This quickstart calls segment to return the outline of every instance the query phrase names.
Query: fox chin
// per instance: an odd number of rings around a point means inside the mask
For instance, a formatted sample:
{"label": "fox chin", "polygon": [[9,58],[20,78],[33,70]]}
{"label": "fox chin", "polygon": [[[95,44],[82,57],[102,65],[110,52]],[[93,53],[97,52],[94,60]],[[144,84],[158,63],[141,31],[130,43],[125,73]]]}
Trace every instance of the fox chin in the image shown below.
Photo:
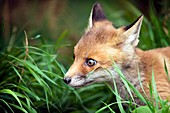
{"label": "fox chin", "polygon": [[[139,92],[145,96],[150,97],[150,91],[148,87],[151,82],[152,76],[152,70],[154,70],[155,81],[157,88],[158,93],[161,98],[169,101],[170,97],[170,82],[167,77],[164,65],[166,61],[167,70],[170,74],[170,47],[154,49],[152,50],[144,51],[136,47],[138,46],[139,40],[139,36],[142,23],[143,17],[142,15],[138,17],[136,21],[131,24],[127,26],[123,26],[119,28],[115,28],[112,24],[112,22],[107,19],[100,4],[96,2],[93,6],[90,14],[89,23],[87,28],[84,34],[74,48],[74,54],[75,58],[73,63],[66,74],[63,80],[67,84],[73,87],[77,88],[92,84],[98,82],[107,82],[113,84],[113,80],[116,82],[120,96],[125,99],[127,95],[126,89],[119,75],[115,70],[113,66],[113,61],[115,62],[124,75],[127,80],[131,82],[134,87],[139,90]],[[141,90],[140,82],[142,83],[145,93]],[[140,74],[141,81],[138,78],[138,74]],[[136,99],[137,104],[141,103]]]}

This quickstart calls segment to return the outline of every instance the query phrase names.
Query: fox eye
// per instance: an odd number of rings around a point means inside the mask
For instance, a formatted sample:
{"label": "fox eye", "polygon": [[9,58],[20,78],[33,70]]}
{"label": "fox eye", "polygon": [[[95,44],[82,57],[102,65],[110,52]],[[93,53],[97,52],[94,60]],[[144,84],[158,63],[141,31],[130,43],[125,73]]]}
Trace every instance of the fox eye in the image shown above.
{"label": "fox eye", "polygon": [[97,64],[97,61],[93,59],[89,58],[87,58],[85,64],[89,66],[90,67],[91,67]]}

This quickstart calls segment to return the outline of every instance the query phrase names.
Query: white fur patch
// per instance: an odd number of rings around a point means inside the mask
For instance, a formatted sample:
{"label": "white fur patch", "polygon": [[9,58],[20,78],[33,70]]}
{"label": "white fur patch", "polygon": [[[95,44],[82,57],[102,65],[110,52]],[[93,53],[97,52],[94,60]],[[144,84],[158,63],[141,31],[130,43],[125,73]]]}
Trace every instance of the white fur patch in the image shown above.
{"label": "white fur patch", "polygon": [[71,82],[69,84],[70,86],[75,87],[80,87],[88,85],[92,83],[101,82],[110,82],[110,81],[112,82],[115,77],[119,75],[114,71],[114,69],[112,68],[108,68],[110,69],[102,69],[95,71],[89,73],[91,74],[87,75],[85,76],[87,77],[81,77],[77,75],[76,75],[71,78]]}

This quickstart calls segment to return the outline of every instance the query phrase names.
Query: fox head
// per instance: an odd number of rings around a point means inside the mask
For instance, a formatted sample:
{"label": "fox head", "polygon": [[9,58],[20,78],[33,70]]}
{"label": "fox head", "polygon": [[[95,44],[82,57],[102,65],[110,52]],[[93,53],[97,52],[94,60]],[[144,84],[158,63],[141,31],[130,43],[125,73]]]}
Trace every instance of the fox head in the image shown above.
{"label": "fox head", "polygon": [[77,44],[74,49],[74,61],[63,80],[67,84],[73,87],[80,87],[88,85],[92,83],[99,82],[107,82],[112,81],[112,79],[118,76],[112,65],[113,61],[120,67],[120,69],[126,68],[133,58],[133,57],[135,53],[135,49],[139,41],[138,39],[141,26],[143,18],[143,16],[141,16],[133,23],[128,26],[124,26],[117,29],[112,25],[111,21],[109,21],[106,17],[100,4],[98,3],[97,3],[93,5],[90,16],[89,20],[89,24],[84,34]]}

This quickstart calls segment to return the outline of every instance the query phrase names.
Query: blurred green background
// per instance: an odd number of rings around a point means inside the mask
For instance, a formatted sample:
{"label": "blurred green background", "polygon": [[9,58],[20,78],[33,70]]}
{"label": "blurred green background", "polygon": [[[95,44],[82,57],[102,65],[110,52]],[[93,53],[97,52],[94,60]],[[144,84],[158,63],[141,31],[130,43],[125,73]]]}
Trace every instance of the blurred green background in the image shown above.
{"label": "blurred green background", "polygon": [[[18,39],[14,40],[21,45],[22,39],[20,35],[24,35],[23,30],[26,30],[30,43],[36,44],[38,41],[34,38],[39,35],[48,42],[51,43],[55,42],[60,35],[65,31],[65,37],[61,43],[66,43],[71,46],[67,48],[62,48],[65,50],[59,51],[65,56],[70,56],[73,50],[72,48],[80,38],[84,31],[88,23],[88,19],[90,14],[91,8],[94,3],[97,2],[101,3],[108,18],[108,19],[112,21],[114,26],[118,27],[128,25],[134,21],[142,14],[145,16],[144,25],[143,23],[139,47],[146,49],[154,48],[158,46],[167,46],[166,41],[163,41],[159,44],[155,44],[155,41],[160,41],[162,35],[165,30],[167,35],[169,30],[168,26],[169,20],[169,10],[170,4],[168,0],[154,1],[142,0],[144,1],[134,0],[105,0],[107,1],[99,0],[61,0],[63,1],[55,0],[42,0],[44,1],[36,0],[1,0],[1,24],[4,20],[4,38],[0,40],[6,43],[3,44],[8,44],[10,39],[13,32],[17,32],[16,33]],[[65,65],[69,63],[70,59],[65,62],[63,61]],[[157,31],[161,31],[161,34],[157,32]],[[151,32],[150,28],[154,29]]]}
{"label": "blurred green background", "polygon": [[[0,71],[1,83],[0,92],[4,89],[10,89],[11,91],[15,91],[24,95],[29,94],[23,98],[29,97],[31,106],[27,106],[28,103],[21,99],[25,105],[21,107],[17,102],[11,93],[9,94],[0,93],[0,105],[4,111],[8,108],[5,104],[12,100],[12,104],[8,104],[13,108],[19,110],[16,106],[13,105],[17,103],[18,106],[32,112],[34,111],[39,112],[72,112],[76,113],[83,112],[94,112],[107,104],[111,103],[115,101],[114,96],[105,84],[96,84],[90,87],[80,89],[76,90],[69,87],[62,82],[62,77],[73,61],[73,47],[81,37],[87,25],[92,5],[96,2],[98,2],[102,5],[106,15],[110,21],[112,21],[114,26],[117,27],[128,25],[135,21],[141,14],[144,15],[144,19],[141,31],[139,47],[145,50],[158,47],[162,47],[170,45],[170,0],[161,0],[159,1],[155,0],[151,1],[145,0],[139,1],[141,0],[0,0],[0,51],[1,55],[0,62],[1,62]],[[26,89],[24,91],[18,90],[18,87],[8,87],[8,84],[14,84],[17,86],[23,85]],[[35,98],[32,100],[27,88],[41,99],[38,102]],[[28,37],[29,53],[25,52],[25,38]],[[50,90],[50,94],[44,89],[47,85],[48,84]],[[40,88],[36,85],[42,83],[38,80],[45,79]],[[20,81],[22,75],[25,75],[23,79],[24,83]],[[117,110],[117,106],[113,106],[112,109]],[[24,73],[21,68],[25,69]],[[32,83],[36,84],[30,84],[29,79]],[[109,110],[104,111],[109,113]],[[19,99],[22,98],[17,95]],[[33,67],[36,66],[37,70]],[[25,30],[26,36],[24,33]],[[34,110],[30,110],[34,108]]]}

